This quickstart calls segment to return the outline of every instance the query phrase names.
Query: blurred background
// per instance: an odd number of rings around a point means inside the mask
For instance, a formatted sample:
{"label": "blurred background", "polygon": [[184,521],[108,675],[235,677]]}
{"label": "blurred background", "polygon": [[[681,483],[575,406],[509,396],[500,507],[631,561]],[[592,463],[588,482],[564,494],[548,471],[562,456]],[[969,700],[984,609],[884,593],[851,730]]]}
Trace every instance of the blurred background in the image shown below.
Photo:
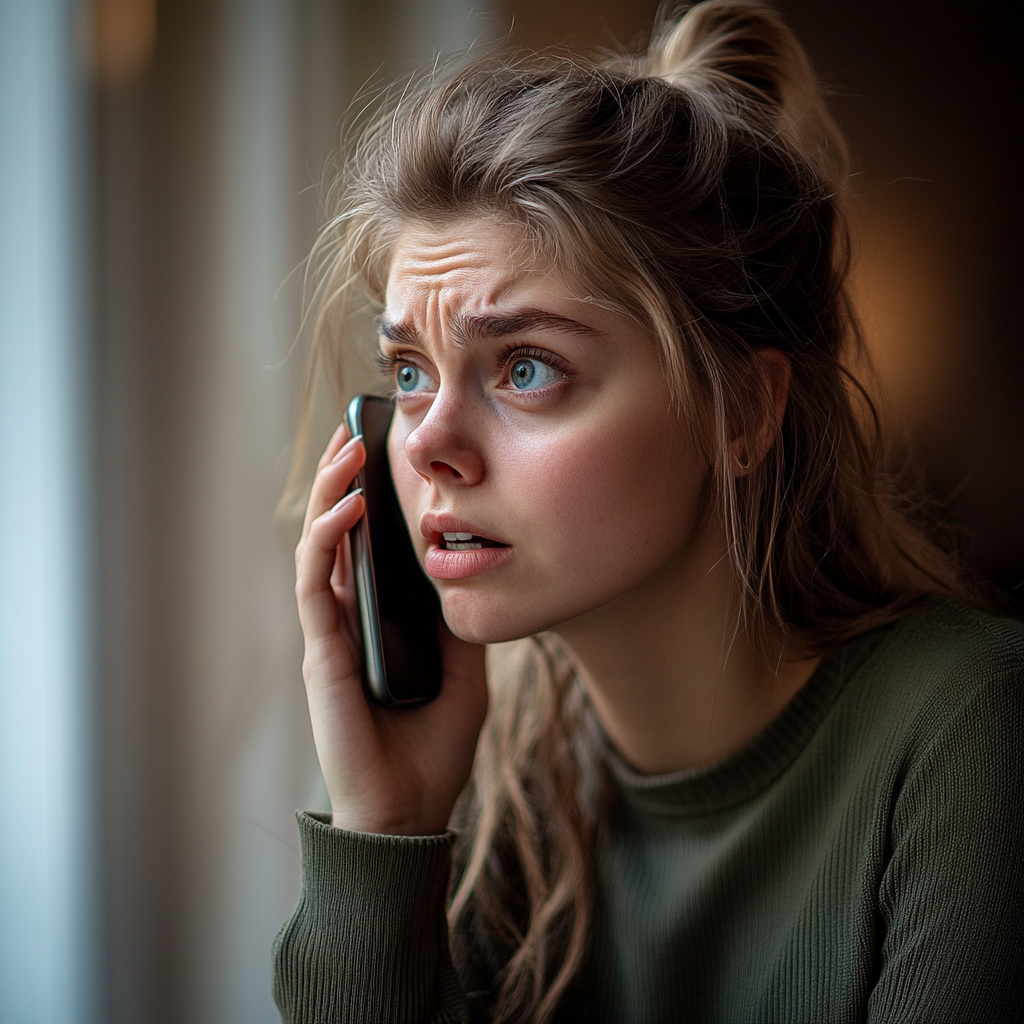
{"label": "blurred background", "polygon": [[[301,367],[286,357],[300,321],[300,266],[320,219],[318,188],[349,102],[368,77],[389,78],[445,52],[508,35],[523,45],[580,48],[640,41],[653,23],[652,0],[92,0],[3,0],[0,4],[0,1021],[4,1024],[268,1024],[278,1019],[270,997],[270,941],[295,904],[300,869],[293,810],[321,800],[300,674],[301,645],[292,596],[292,529],[273,520],[290,454]],[[856,289],[895,429],[920,463],[929,492],[946,502],[980,571],[1024,607],[1024,416],[1021,329],[1021,6],[983,0],[968,5],[932,0],[779,0],[834,94],[834,109],[851,138],[858,173]]]}

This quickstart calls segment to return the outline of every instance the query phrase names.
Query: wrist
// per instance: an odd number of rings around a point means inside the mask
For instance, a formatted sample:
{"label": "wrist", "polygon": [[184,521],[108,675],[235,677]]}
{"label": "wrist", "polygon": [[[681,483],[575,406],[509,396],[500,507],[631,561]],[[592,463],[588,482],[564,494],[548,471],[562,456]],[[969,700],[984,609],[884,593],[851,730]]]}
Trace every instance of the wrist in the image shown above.
{"label": "wrist", "polygon": [[438,836],[448,832],[448,818],[441,819],[439,815],[395,816],[369,815],[343,809],[331,812],[331,826],[349,831],[370,834],[415,837]]}

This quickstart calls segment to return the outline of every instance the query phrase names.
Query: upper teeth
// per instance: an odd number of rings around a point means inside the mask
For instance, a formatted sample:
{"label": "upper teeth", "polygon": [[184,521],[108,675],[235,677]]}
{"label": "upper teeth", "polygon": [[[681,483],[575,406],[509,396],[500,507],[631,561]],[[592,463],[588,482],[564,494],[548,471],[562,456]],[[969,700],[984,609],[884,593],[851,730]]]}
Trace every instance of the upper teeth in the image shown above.
{"label": "upper teeth", "polygon": [[446,532],[442,534],[445,541],[454,542],[463,542],[472,540],[474,535],[472,533],[464,532]]}

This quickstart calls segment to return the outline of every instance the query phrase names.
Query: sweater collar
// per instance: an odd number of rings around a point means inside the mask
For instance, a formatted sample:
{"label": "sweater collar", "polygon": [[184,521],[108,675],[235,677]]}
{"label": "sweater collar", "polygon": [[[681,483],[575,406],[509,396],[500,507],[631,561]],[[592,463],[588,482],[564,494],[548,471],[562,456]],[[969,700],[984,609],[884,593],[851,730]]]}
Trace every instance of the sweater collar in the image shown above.
{"label": "sweater collar", "polygon": [[731,807],[755,796],[766,788],[793,762],[809,741],[844,687],[870,657],[892,628],[885,626],[866,632],[848,641],[824,658],[809,680],[778,715],[744,747],[720,761],[665,774],[643,775],[626,763],[599,730],[599,756],[608,769],[614,787],[623,801],[637,813],[664,816],[700,815]]}

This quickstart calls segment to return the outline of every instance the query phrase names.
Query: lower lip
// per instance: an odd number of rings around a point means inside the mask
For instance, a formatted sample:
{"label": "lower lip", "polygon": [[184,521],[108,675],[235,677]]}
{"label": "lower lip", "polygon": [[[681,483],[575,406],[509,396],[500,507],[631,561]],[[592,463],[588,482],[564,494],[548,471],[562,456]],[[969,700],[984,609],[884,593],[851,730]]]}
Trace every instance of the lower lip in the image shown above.
{"label": "lower lip", "polygon": [[461,551],[451,551],[432,544],[426,553],[424,560],[424,570],[429,577],[440,580],[448,580],[461,579],[476,576],[490,571],[505,563],[511,557],[512,547],[490,547]]}

